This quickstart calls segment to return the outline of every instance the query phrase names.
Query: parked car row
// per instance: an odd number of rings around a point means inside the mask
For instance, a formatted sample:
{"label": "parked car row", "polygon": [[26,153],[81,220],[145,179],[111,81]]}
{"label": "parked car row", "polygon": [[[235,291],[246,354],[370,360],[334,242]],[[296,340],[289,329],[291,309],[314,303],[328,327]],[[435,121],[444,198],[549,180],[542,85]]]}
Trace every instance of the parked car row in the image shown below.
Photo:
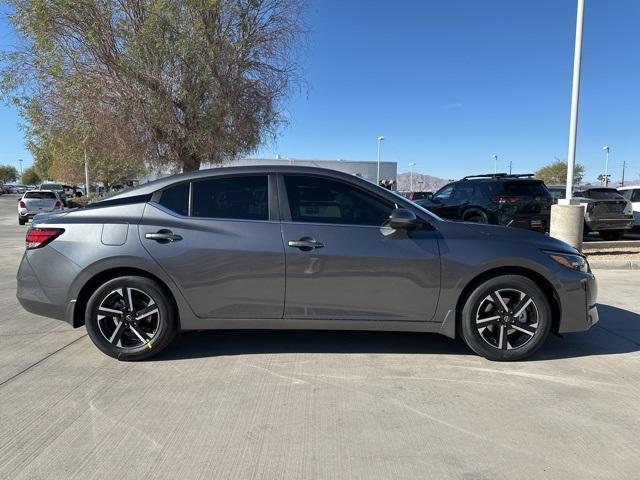
{"label": "parked car row", "polygon": [[[443,187],[434,194],[413,200],[417,204],[443,218],[478,223],[501,225],[528,229],[541,232],[548,232],[549,228],[551,206],[560,198],[565,198],[565,188],[561,186],[546,186],[543,181],[534,178],[533,174],[524,174],[512,175],[504,173],[466,176]],[[619,193],[615,188],[598,188],[577,189],[573,196],[579,199],[581,204],[585,205],[585,234],[596,231],[604,240],[617,240],[634,227],[640,225],[640,187],[625,187]],[[413,199],[410,193],[406,198]],[[631,202],[635,199],[635,207]]]}
{"label": "parked car row", "polygon": [[42,213],[61,211],[64,207],[62,199],[57,192],[50,190],[33,190],[25,192],[18,202],[18,224],[23,225],[37,214]]}

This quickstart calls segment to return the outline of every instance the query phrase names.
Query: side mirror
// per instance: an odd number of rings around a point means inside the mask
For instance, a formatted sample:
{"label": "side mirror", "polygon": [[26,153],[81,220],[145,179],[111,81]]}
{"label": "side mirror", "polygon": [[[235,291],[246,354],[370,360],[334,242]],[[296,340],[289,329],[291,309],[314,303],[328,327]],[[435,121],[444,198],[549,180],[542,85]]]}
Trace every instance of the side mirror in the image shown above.
{"label": "side mirror", "polygon": [[389,226],[394,229],[404,229],[408,230],[416,227],[419,225],[419,221],[416,216],[413,212],[407,209],[403,208],[395,208],[391,213],[389,220]]}

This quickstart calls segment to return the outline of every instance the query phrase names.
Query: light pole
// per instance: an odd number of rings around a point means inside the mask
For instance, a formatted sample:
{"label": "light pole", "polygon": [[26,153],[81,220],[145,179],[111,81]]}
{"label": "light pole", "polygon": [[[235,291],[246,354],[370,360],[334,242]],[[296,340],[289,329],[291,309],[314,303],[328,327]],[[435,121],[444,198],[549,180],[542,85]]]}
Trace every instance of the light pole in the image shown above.
{"label": "light pole", "polygon": [[603,186],[607,187],[609,182],[608,173],[609,157],[610,151],[610,147],[608,146],[604,146],[603,149],[605,152],[605,158],[606,156],[605,163],[605,168],[604,181],[605,185]]}
{"label": "light pole", "polygon": [[407,165],[410,167],[410,191],[413,192],[413,168],[416,164],[413,162],[412,162]]}
{"label": "light pole", "polygon": [[566,185],[566,199],[559,199],[558,204],[551,206],[550,229],[550,236],[563,240],[577,249],[581,250],[583,238],[584,218],[584,206],[572,199],[573,195],[574,170],[575,166],[580,80],[584,10],[585,0],[577,0],[576,29],[575,37],[570,121]]}
{"label": "light pole", "polygon": [[89,182],[89,174],[87,157],[86,146],[87,137],[85,137],[83,141],[84,159],[85,184],[85,195],[89,195],[90,191],[89,192],[90,187]]}
{"label": "light pole", "polygon": [[380,186],[380,158],[381,142],[384,141],[384,136],[379,136],[377,139],[377,171],[376,184]]}
{"label": "light pole", "polygon": [[23,170],[23,159],[19,158],[18,161],[20,165],[20,181],[22,184]]}
{"label": "light pole", "polygon": [[497,173],[497,162],[498,158],[497,154],[493,154],[492,157],[494,161],[494,173]]}

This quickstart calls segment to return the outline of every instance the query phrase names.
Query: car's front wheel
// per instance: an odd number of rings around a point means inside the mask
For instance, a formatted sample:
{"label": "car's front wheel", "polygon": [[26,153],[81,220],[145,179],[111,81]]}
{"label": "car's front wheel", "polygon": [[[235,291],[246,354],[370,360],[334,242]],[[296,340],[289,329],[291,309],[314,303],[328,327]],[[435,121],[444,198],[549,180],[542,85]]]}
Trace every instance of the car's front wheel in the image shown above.
{"label": "car's front wheel", "polygon": [[132,361],[148,358],[158,353],[171,343],[177,332],[177,320],[174,306],[162,288],[154,281],[148,278],[135,276],[125,276],[110,280],[99,287],[89,299],[85,314],[85,325],[90,338],[102,352],[119,360]]}
{"label": "car's front wheel", "polygon": [[507,361],[520,360],[530,355],[542,345],[547,338],[551,325],[551,310],[548,298],[536,284],[528,278],[518,275],[504,275],[489,279],[475,288],[466,299],[460,317],[459,329],[465,343],[476,353],[490,360]]}

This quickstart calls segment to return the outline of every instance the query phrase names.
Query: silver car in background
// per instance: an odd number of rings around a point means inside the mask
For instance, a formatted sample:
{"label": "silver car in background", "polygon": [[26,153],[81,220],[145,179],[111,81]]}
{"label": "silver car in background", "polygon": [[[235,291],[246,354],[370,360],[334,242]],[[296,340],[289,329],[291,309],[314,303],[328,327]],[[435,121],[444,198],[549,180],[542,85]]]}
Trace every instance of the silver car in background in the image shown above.
{"label": "silver car in background", "polygon": [[18,203],[18,221],[20,225],[23,225],[37,214],[60,211],[63,209],[63,203],[57,192],[49,190],[31,190],[26,191]]}

